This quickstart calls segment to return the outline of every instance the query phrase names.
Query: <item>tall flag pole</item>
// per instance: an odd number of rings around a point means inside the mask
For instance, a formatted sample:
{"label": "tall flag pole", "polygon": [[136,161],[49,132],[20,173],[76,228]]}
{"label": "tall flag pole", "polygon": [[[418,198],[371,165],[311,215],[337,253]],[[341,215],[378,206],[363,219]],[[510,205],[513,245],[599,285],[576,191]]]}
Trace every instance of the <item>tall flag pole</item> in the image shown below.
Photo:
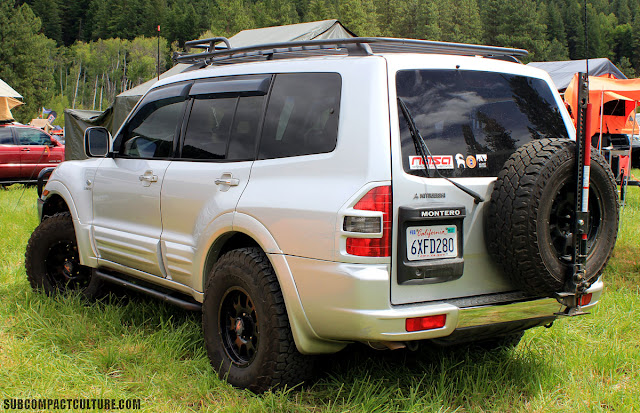
{"label": "tall flag pole", "polygon": [[157,28],[158,35],[157,36],[158,43],[157,60],[157,70],[158,82],[160,79],[160,35],[160,25],[158,25]]}

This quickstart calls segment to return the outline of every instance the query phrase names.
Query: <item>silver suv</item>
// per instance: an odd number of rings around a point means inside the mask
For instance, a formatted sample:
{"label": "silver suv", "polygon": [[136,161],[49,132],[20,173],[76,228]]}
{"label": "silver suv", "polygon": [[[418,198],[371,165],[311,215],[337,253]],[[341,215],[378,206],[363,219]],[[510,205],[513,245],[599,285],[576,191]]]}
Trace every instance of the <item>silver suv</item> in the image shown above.
{"label": "silver suv", "polygon": [[205,52],[177,57],[180,62],[201,63],[205,67],[159,81],[140,101],[113,138],[102,128],[89,128],[84,136],[88,160],[64,162],[53,172],[38,202],[41,219],[26,248],[26,271],[32,286],[49,294],[75,289],[92,299],[104,291],[104,282],[113,282],[203,313],[203,331],[211,365],[232,384],[258,392],[277,386],[298,384],[311,374],[315,354],[336,352],[355,341],[380,349],[416,348],[422,340],[442,344],[481,342],[488,348],[517,344],[525,329],[550,323],[560,315],[576,315],[598,303],[603,289],[600,275],[612,251],[618,228],[618,206],[614,181],[604,159],[592,154],[587,276],[573,300],[567,300],[567,276],[571,267],[575,209],[574,126],[547,73],[521,64],[513,57],[527,54],[523,50],[399,39],[353,38],[266,45],[242,49],[216,48],[217,38],[191,43]]}

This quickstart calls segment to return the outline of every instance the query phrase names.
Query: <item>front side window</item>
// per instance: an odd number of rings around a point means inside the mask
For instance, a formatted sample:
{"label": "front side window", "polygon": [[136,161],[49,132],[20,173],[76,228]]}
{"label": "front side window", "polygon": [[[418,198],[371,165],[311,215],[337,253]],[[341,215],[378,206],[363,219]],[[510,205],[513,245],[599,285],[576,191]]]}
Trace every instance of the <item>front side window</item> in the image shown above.
{"label": "front side window", "polygon": [[191,111],[187,127],[182,153],[182,158],[193,159],[207,159],[212,160],[225,158],[229,135],[237,102],[237,98],[222,98],[220,99],[195,99]]}
{"label": "front side window", "polygon": [[47,145],[51,144],[51,139],[46,133],[39,131],[35,129],[27,128],[17,128],[15,129],[18,139],[20,145]]}
{"label": "front side window", "polygon": [[123,129],[116,141],[120,146],[119,156],[134,158],[158,158],[162,159],[171,157],[173,153],[173,146],[174,138],[179,131],[186,103],[186,95],[182,93],[186,85],[178,85],[150,92],[142,101],[136,112]]}
{"label": "front side window", "polygon": [[[508,158],[517,148],[531,140],[549,137],[568,138],[567,130],[553,94],[546,82],[540,79],[502,73],[456,70],[405,70],[397,72],[396,79],[397,94],[407,105],[433,157],[429,161],[428,169],[438,168],[443,175],[451,177],[464,176],[496,176]],[[402,161],[405,172],[423,177],[425,167],[423,162],[417,155],[414,144],[402,112],[398,109],[402,151]]]}
{"label": "front side window", "polygon": [[268,159],[330,152],[335,149],[337,140],[341,90],[341,76],[336,73],[299,73],[295,74],[280,74],[276,75],[265,118],[265,123],[260,144],[259,159]]}
{"label": "front side window", "polygon": [[186,130],[182,152],[182,158],[204,160],[253,160],[258,130],[262,116],[264,100],[264,96],[219,97],[211,96],[198,97],[194,99]]}

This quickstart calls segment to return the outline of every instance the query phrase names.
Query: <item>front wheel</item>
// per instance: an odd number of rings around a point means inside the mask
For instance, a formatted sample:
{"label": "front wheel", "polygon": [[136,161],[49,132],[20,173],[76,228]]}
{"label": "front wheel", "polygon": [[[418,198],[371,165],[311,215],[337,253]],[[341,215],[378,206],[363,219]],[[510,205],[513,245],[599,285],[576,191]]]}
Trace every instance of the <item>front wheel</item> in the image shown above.
{"label": "front wheel", "polygon": [[232,385],[259,393],[275,387],[294,386],[311,377],[313,373],[314,358],[300,354],[295,345],[288,319],[283,296],[275,273],[266,255],[259,248],[242,248],[225,253],[215,265],[206,286],[203,307],[203,329],[207,351],[213,368]]}
{"label": "front wheel", "polygon": [[94,299],[100,296],[103,290],[103,282],[92,275],[92,269],[80,264],[78,248],[72,219],[69,213],[58,213],[42,221],[31,235],[25,253],[25,266],[28,279],[33,289],[37,291],[43,291],[49,296],[72,291],[78,291],[88,299]]}

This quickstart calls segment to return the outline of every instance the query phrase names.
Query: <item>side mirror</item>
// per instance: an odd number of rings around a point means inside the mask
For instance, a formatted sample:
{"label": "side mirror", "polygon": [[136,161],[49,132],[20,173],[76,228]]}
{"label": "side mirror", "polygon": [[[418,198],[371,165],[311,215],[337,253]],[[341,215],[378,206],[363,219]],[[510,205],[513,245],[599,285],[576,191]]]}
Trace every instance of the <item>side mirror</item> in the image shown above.
{"label": "side mirror", "polygon": [[105,157],[109,151],[109,145],[111,138],[109,131],[103,127],[90,127],[85,130],[84,137],[85,154],[90,158],[97,157]]}

